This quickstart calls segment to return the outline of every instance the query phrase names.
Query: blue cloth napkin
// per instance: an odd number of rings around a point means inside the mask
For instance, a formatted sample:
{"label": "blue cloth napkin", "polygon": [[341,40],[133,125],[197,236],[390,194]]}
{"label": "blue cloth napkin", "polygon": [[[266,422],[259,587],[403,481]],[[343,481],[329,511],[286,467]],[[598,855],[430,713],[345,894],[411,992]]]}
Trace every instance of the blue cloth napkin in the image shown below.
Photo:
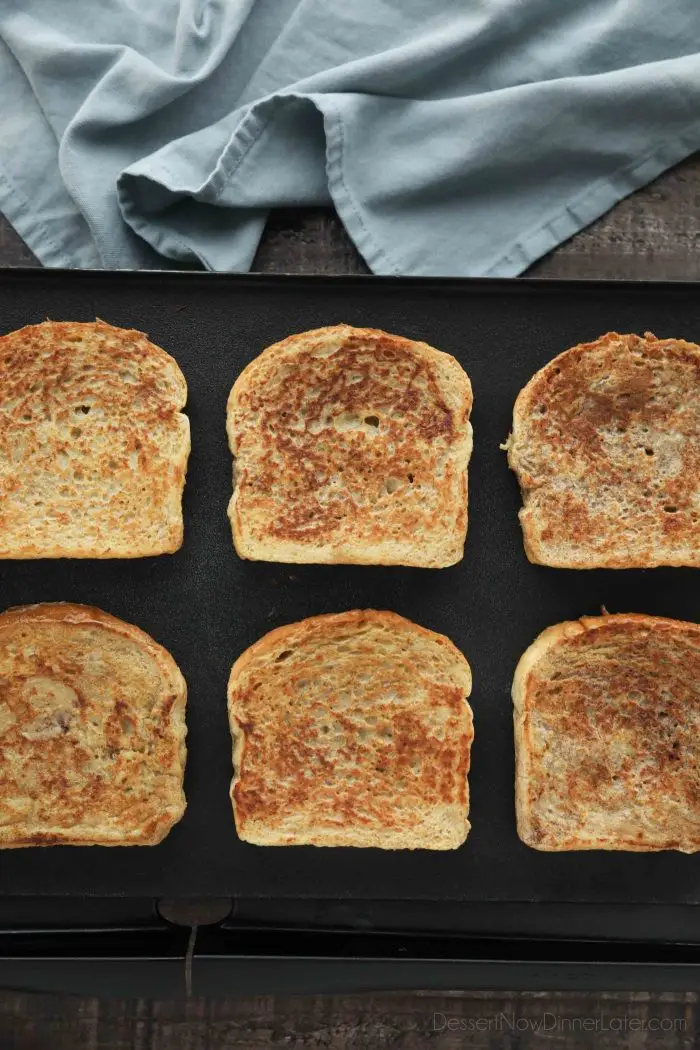
{"label": "blue cloth napkin", "polygon": [[6,0],[0,0],[0,209],[46,265],[121,268],[199,265],[216,270],[249,269],[270,207],[333,204],[370,268],[379,273],[513,275],[700,145],[700,2],[694,0],[437,0]]}

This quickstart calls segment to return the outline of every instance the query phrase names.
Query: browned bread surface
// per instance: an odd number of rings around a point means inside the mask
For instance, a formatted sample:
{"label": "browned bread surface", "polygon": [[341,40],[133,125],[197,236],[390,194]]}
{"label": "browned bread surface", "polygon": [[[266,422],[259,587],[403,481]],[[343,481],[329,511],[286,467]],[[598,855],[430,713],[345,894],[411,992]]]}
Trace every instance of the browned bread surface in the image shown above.
{"label": "browned bread surface", "polygon": [[241,558],[288,562],[395,564],[435,567],[451,565],[462,558],[467,526],[467,468],[473,443],[469,417],[473,398],[469,378],[454,358],[423,343],[375,330],[338,325],[292,336],[266,349],[247,366],[234,385],[228,401],[228,436],[234,459],[234,491],[229,510],[235,546]]}
{"label": "browned bread surface", "polygon": [[680,340],[612,333],[565,351],[539,371],[522,390],[515,404],[512,433],[507,444],[509,463],[518,476],[524,504],[520,514],[527,557],[534,562],[564,568],[626,568],[671,565],[700,566],[700,346]]}
{"label": "browned bread surface", "polygon": [[172,552],[182,546],[183,530],[181,501],[190,446],[189,422],[181,412],[187,397],[186,382],[174,359],[139,332],[121,329],[104,323],[46,322],[0,336],[0,558],[128,558]]}
{"label": "browned bread surface", "polygon": [[185,720],[186,684],[171,655],[141,630],[93,607],[59,603],[14,608],[0,615],[0,847],[67,845],[153,845],[159,843],[184,812]]}
{"label": "browned bread surface", "polygon": [[229,686],[229,713],[233,742],[234,775],[231,792],[237,830],[241,839],[260,845],[373,846],[390,849],[451,849],[463,844],[469,830],[467,777],[473,733],[471,710],[467,702],[472,678],[467,660],[449,640],[392,613],[367,610],[314,617],[274,630],[245,651],[233,666]]}
{"label": "browned bread surface", "polygon": [[546,629],[520,658],[513,685],[516,758],[516,806],[519,837],[527,844],[542,851],[602,849],[638,851],[667,850],[700,851],[700,625],[638,614],[616,614],[561,623]]}

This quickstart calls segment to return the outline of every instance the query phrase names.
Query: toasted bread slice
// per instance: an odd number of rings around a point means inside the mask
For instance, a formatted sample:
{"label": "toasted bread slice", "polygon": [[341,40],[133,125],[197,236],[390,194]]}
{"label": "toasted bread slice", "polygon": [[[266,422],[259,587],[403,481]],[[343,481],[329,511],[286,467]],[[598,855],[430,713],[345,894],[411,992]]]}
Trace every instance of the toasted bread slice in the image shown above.
{"label": "toasted bread slice", "polygon": [[228,691],[234,767],[231,795],[238,834],[243,840],[260,845],[298,845],[376,847],[387,849],[454,849],[463,843],[469,830],[467,777],[473,733],[471,710],[466,700],[472,686],[468,662],[449,640],[395,614],[369,610],[314,617],[270,632],[245,652],[233,666]]}
{"label": "toasted bread slice", "polygon": [[244,558],[285,562],[395,564],[429,567],[445,567],[462,559],[467,526],[467,468],[472,446],[470,381],[456,359],[425,344],[375,330],[340,325],[294,335],[268,348],[247,366],[234,385],[228,401],[228,438],[234,458],[234,492],[228,509],[237,553]]}
{"label": "toasted bread slice", "polygon": [[700,625],[644,615],[627,614],[585,617],[578,621],[561,623],[544,631],[521,657],[513,683],[516,760],[516,801],[518,832],[522,841],[536,849],[550,851],[595,849],[636,851],[677,850],[690,853],[700,849]]}
{"label": "toasted bread slice", "polygon": [[188,418],[179,412],[186,402],[187,386],[175,360],[140,333],[97,323],[48,322],[23,328],[0,338],[0,558],[128,558],[174,552],[183,540],[182,494],[190,445]]}
{"label": "toasted bread slice", "polygon": [[67,845],[156,845],[184,813],[185,719],[186,684],[171,655],[142,631],[96,608],[60,603],[14,608],[0,615],[0,847]]}
{"label": "toasted bread slice", "polygon": [[520,513],[526,553],[532,562],[563,568],[629,568],[667,565],[700,567],[700,346],[680,340],[609,333],[590,343],[578,345],[555,358],[531,379],[516,401],[508,452],[509,464],[518,477],[525,503]]}

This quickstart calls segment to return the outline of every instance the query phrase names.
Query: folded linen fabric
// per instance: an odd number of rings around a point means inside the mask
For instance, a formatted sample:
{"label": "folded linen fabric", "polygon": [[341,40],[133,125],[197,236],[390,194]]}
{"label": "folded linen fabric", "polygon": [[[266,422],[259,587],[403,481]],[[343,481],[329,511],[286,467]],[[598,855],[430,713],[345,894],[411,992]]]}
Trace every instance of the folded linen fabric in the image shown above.
{"label": "folded linen fabric", "polygon": [[249,269],[270,207],[335,204],[350,236],[376,273],[513,275],[700,145],[700,7],[695,0],[676,0],[670,8],[651,0],[356,0],[104,0],[0,0],[0,208],[45,265],[119,268],[200,266],[217,270]]}

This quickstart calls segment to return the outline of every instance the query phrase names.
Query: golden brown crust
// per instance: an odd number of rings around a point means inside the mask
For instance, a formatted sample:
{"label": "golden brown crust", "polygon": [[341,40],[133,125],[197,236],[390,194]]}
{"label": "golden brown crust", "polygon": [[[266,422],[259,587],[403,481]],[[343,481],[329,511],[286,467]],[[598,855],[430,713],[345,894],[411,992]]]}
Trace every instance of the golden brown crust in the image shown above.
{"label": "golden brown crust", "polygon": [[471,452],[471,385],[457,360],[425,344],[376,330],[339,325],[294,335],[264,350],[239,376],[229,396],[227,422],[230,446],[235,458],[234,491],[229,510],[235,545],[240,557],[293,562],[404,564],[437,567],[456,563],[462,556],[467,527],[467,467]]}
{"label": "golden brown crust", "polygon": [[185,718],[186,684],[171,655],[142,630],[94,607],[58,603],[13,608],[0,615],[0,848],[46,845],[156,845],[184,813]]}
{"label": "golden brown crust", "polygon": [[693,852],[700,850],[700,780],[697,769],[700,722],[700,625],[641,614],[616,614],[565,622],[546,629],[522,656],[515,674],[513,690],[516,755],[516,804],[518,832],[525,844],[544,851],[599,849],[637,851],[674,850]]}
{"label": "golden brown crust", "polygon": [[0,336],[0,558],[74,557],[127,558],[175,552],[182,544],[183,532],[181,501],[190,446],[188,418],[181,413],[187,397],[186,382],[175,360],[141,333],[101,323],[46,322]]}
{"label": "golden brown crust", "polygon": [[520,516],[527,556],[532,562],[566,568],[627,568],[672,565],[700,566],[700,373],[700,346],[677,339],[659,339],[647,332],[643,337],[612,332],[563,352],[538,372],[521,391],[514,407],[513,430],[508,443],[509,466],[517,473],[524,501]]}
{"label": "golden brown crust", "polygon": [[368,610],[314,617],[270,632],[242,654],[232,668],[228,691],[234,767],[231,795],[239,837],[261,845],[307,844],[447,849],[461,845],[468,833],[468,770],[473,732],[471,711],[466,700],[471,688],[470,666],[450,641],[393,613]]}

